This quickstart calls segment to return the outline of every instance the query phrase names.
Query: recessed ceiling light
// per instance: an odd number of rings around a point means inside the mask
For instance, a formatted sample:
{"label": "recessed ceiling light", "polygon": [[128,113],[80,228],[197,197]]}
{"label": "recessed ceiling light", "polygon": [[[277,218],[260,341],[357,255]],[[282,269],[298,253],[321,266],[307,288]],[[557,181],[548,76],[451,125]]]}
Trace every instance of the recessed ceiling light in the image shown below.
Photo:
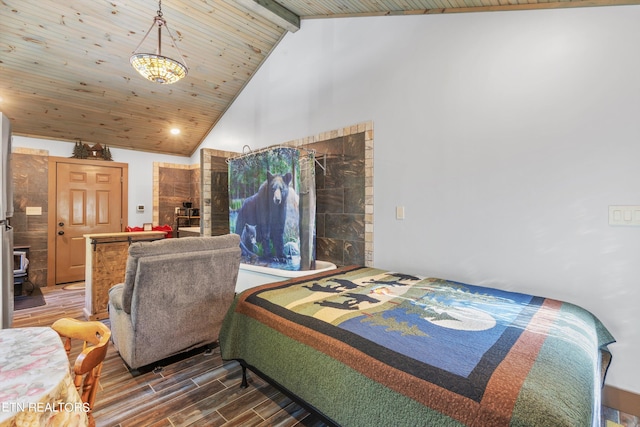
{"label": "recessed ceiling light", "polygon": [[170,132],[174,135],[176,135],[180,134],[180,129],[176,128],[172,128]]}

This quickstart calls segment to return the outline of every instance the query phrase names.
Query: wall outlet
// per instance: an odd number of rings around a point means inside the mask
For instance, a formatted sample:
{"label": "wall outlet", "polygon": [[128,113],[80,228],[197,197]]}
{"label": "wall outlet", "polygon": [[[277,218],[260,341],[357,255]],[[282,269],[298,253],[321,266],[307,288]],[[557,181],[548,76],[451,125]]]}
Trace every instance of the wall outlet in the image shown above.
{"label": "wall outlet", "polygon": [[636,226],[640,226],[640,206],[636,205],[613,205],[609,207],[609,225],[619,225]]}

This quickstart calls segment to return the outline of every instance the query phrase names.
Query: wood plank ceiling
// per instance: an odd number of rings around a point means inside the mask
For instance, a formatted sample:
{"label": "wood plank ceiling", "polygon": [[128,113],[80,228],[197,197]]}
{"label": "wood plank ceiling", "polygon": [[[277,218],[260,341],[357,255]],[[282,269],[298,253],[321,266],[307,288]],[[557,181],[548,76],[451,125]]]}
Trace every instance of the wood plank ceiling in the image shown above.
{"label": "wood plank ceiling", "polygon": [[[189,68],[188,77],[170,86],[145,81],[129,64],[129,58],[148,30],[158,9],[158,0],[0,0],[0,109],[11,118],[14,135],[69,141],[81,140],[85,143],[144,151],[188,156],[192,154],[287,31],[295,31],[300,19],[385,15],[442,13],[631,4],[639,4],[640,0],[580,0],[553,2],[542,0],[313,0],[165,0],[162,4],[163,15]],[[163,31],[163,55],[179,59],[178,53]],[[142,46],[143,51],[154,52],[158,34],[153,31]],[[171,127],[181,128],[181,133],[176,136],[169,133]]]}

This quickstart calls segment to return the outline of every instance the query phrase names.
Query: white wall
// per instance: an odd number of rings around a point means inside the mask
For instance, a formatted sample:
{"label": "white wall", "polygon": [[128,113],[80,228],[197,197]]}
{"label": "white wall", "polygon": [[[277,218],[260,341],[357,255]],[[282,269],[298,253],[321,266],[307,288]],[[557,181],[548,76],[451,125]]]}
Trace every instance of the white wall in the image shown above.
{"label": "white wall", "polygon": [[[114,162],[127,163],[129,176],[128,225],[133,226],[141,226],[145,223],[152,222],[153,212],[153,162],[164,162],[180,164],[192,164],[191,160],[185,157],[155,154],[109,147]],[[71,157],[75,142],[66,142],[33,138],[23,137],[15,135],[12,143],[13,147],[21,147],[47,150],[50,156],[65,157]],[[136,210],[136,205],[144,205],[144,212],[140,213]]]}
{"label": "white wall", "polygon": [[[320,20],[304,20],[300,32],[287,35],[204,142],[203,147],[240,151],[245,143],[255,148],[312,135],[373,119],[375,139],[375,182],[374,264],[380,267],[555,297],[581,305],[599,317],[619,341],[610,347],[614,356],[607,383],[640,394],[640,370],[637,360],[640,353],[640,228],[608,226],[608,205],[640,203],[640,6],[620,6],[558,10]],[[406,220],[395,220],[396,205],[406,206]]]}

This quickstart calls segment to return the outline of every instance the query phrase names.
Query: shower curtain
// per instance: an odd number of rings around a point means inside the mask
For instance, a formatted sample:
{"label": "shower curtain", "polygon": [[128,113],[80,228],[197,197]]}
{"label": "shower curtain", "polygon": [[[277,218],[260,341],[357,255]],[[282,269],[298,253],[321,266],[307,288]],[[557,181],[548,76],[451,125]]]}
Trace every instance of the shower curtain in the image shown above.
{"label": "shower curtain", "polygon": [[252,264],[288,270],[307,270],[313,267],[315,256],[315,184],[314,153],[289,147],[275,147],[229,159],[229,217],[230,231],[241,236],[242,262]]}

